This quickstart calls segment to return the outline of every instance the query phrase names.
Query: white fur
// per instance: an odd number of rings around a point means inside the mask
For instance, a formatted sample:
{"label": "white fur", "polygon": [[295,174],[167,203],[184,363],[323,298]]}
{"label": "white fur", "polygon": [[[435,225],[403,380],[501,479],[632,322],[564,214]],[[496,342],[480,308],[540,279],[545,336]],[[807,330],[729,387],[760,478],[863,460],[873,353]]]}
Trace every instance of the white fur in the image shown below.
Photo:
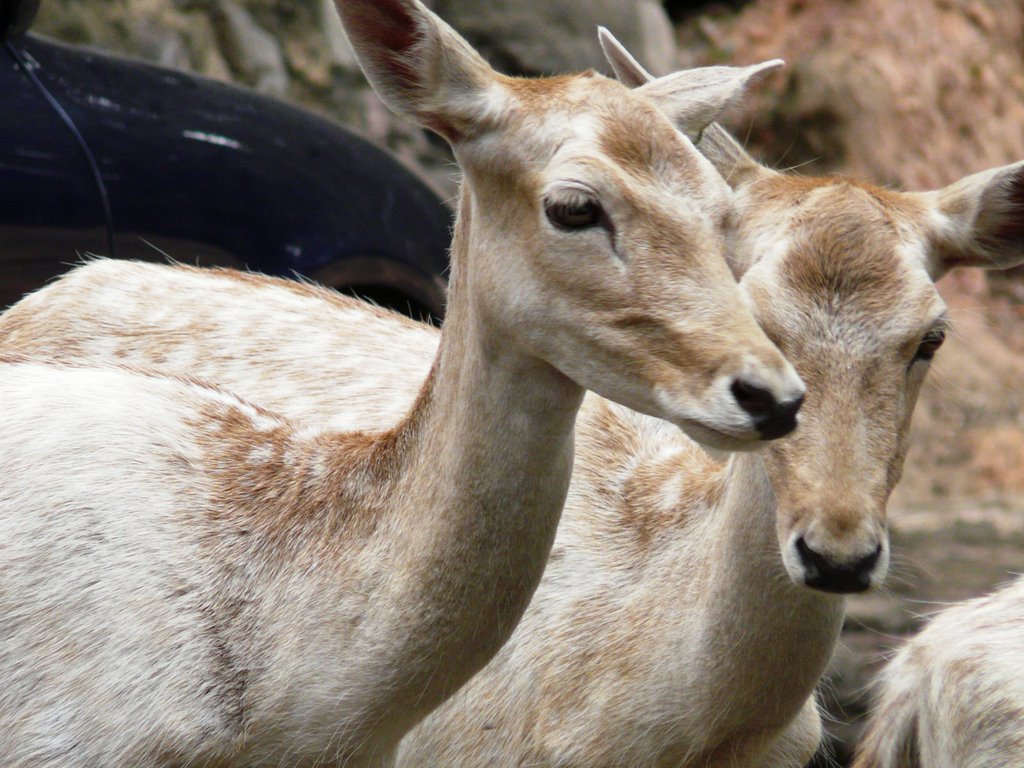
{"label": "white fur", "polygon": [[[850,257],[827,250],[815,258],[894,258],[883,285],[899,289],[868,324],[863,296],[837,301],[787,283],[788,269],[747,270],[743,285],[761,321],[785,331],[780,338],[814,379],[804,424],[794,437],[763,455],[743,454],[719,466],[667,424],[589,396],[577,421],[578,459],[564,517],[543,582],[523,621],[504,649],[471,684],[404,740],[402,765],[633,765],[798,766],[810,758],[821,733],[812,691],[832,651],[842,620],[842,599],[801,587],[801,568],[786,569],[779,551],[810,519],[827,526],[841,501],[854,498],[859,506],[837,510],[872,522],[821,539],[839,555],[855,550],[884,523],[884,501],[897,476],[913,399],[927,366],[909,361],[914,346],[893,329],[930,328],[938,307],[929,281],[907,278],[906,270],[924,269],[897,256],[913,236],[927,249],[929,198],[863,191],[837,181],[812,197],[821,208],[806,211],[804,218],[833,225],[872,223],[884,198],[904,225],[900,237],[869,238],[873,225],[858,234],[877,254],[848,241]],[[177,280],[188,271],[127,264],[98,264],[81,270],[22,303],[0,322],[6,345],[27,352],[161,366],[176,345],[201,350],[188,373],[211,379],[300,420],[316,420],[359,392],[366,400],[362,417],[384,424],[411,401],[433,353],[429,330],[377,315],[355,333],[347,325],[352,304],[306,288],[302,292],[320,303],[307,318],[275,308],[293,303],[293,289],[273,280],[241,286],[226,275],[203,273],[207,290],[181,290]],[[755,264],[762,255],[748,250],[775,227],[780,242],[805,244],[786,227],[802,196],[769,195],[773,205],[755,205],[766,171],[749,168],[735,177],[745,201],[733,240],[739,263]],[[287,699],[313,720],[317,688],[334,684],[338,657],[288,638],[282,659],[298,660],[304,682]],[[180,315],[200,322],[200,328],[174,338],[146,337],[149,288],[164,283]],[[222,297],[235,292],[259,314],[250,325],[217,321]],[[123,295],[103,315],[90,311],[90,285],[117,283]],[[481,553],[499,573],[513,570],[508,561],[474,549],[463,550],[447,564],[464,569]],[[336,341],[332,357],[300,358],[309,336]],[[867,380],[879,385],[868,419],[855,407]],[[474,608],[476,633],[493,626],[494,614]],[[304,721],[276,715],[281,740],[293,739],[287,725]],[[330,377],[346,383],[343,390],[320,385]],[[798,260],[799,247],[771,257]],[[274,684],[290,683],[292,672],[278,672]],[[513,538],[529,533],[522,527],[500,534]],[[397,621],[388,627],[396,635],[410,626]],[[542,445],[554,436],[546,428],[537,433]],[[881,488],[870,498],[859,492],[866,486]],[[224,320],[238,320],[235,308],[224,311]],[[497,442],[513,443],[502,429]]]}
{"label": "white fur", "polygon": [[[814,752],[821,730],[812,691],[832,652],[842,621],[842,598],[814,592],[795,583],[780,554],[780,542],[790,540],[763,456],[739,455],[723,466],[712,463],[670,425],[589,396],[577,423],[577,461],[565,513],[543,581],[522,623],[503,650],[463,691],[404,740],[402,765],[480,765],[519,762],[540,765],[800,765]],[[361,403],[338,423],[354,428],[395,422],[415,396],[436,349],[437,331],[311,288],[297,288],[269,278],[240,283],[227,274],[117,262],[97,262],[73,273],[18,305],[0,320],[0,336],[9,348],[102,361],[110,359],[208,378],[320,431],[324,413],[339,414],[344,403]],[[837,379],[820,381],[827,398],[808,404],[810,418],[792,439],[809,441],[790,462],[796,473],[854,483],[883,460],[867,453],[853,465],[847,457],[868,447],[852,443],[823,464],[821,416],[859,396],[860,374],[841,377],[848,344],[894,344],[914,322],[930,318],[940,309],[903,255],[914,243],[891,242],[909,304],[892,303],[887,321],[864,326],[857,306],[838,306],[838,316],[806,308],[817,301],[783,289],[785,250],[756,257],[772,226],[788,226],[786,211],[748,206],[733,241],[738,259],[759,264],[743,277],[749,303],[766,321],[791,323],[786,345],[810,338],[812,359],[825,354]],[[169,331],[148,321],[154,308],[172,305],[200,331]],[[630,520],[633,513],[651,522],[648,540],[638,538],[645,526]],[[830,194],[839,202],[850,192],[840,185]],[[319,655],[311,655],[310,675],[321,669]],[[825,483],[815,497],[827,500]],[[800,242],[780,232],[782,242]]]}
{"label": "white fur", "polygon": [[[3,316],[6,361],[0,361],[0,399],[7,410],[0,434],[0,526],[11,526],[0,550],[0,764],[14,768],[126,766],[388,766],[400,737],[486,663],[512,632],[540,578],[570,481],[576,412],[588,387],[665,418],[688,407],[711,443],[749,447],[761,440],[756,422],[730,394],[709,387],[715,377],[755,372],[781,402],[804,391],[797,375],[748,314],[725,264],[721,226],[730,202],[724,183],[659,111],[709,114],[743,88],[733,74],[713,98],[678,91],[687,74],[673,75],[662,92],[641,96],[597,75],[520,82],[498,75],[458,36],[416,0],[345,0],[339,6],[349,37],[368,75],[390,106],[446,136],[466,174],[452,248],[452,284],[442,337],[315,289],[239,275],[97,263],[75,273],[97,289],[69,299],[54,285]],[[544,193],[564,162],[614,225],[572,229],[551,222]],[[304,423],[261,409],[308,398],[322,407]],[[116,366],[131,364],[253,392],[260,407],[212,386]],[[569,147],[578,114],[592,115],[580,143],[587,156],[551,160],[563,142]],[[341,329],[332,336],[310,332],[325,305]],[[96,362],[102,369],[23,361],[28,357]],[[174,288],[145,291],[145,276],[167,276]],[[140,287],[138,316],[118,293]],[[669,409],[654,395],[670,391]]]}
{"label": "white fur", "polygon": [[906,643],[879,676],[872,715],[855,764],[861,768],[1008,768],[1019,765],[1024,753],[1024,674],[1020,665],[1024,655],[1024,580],[1019,579],[991,594],[942,610],[921,632]]}
{"label": "white fur", "polygon": [[[58,377],[48,365],[8,364],[0,381],[0,394],[6,406],[2,463],[5,475],[0,496],[0,536],[3,565],[0,590],[0,667],[3,671],[0,705],[4,727],[0,743],[5,766],[102,765],[116,755],[120,765],[157,764],[152,752],[166,748],[183,762],[201,753],[205,742],[225,729],[217,697],[216,649],[205,636],[212,570],[196,540],[203,531],[175,510],[206,504],[207,488],[193,484],[187,473],[173,471],[175,465],[203,460],[195,441],[202,430],[186,426],[204,403],[227,407],[223,394],[173,380],[94,369],[67,369]],[[160,733],[160,742],[139,743],[138,731]],[[132,708],[119,707],[119,700],[130,688]],[[175,605],[176,617],[168,622],[167,603]],[[47,472],[41,486],[37,473],[42,466]]]}

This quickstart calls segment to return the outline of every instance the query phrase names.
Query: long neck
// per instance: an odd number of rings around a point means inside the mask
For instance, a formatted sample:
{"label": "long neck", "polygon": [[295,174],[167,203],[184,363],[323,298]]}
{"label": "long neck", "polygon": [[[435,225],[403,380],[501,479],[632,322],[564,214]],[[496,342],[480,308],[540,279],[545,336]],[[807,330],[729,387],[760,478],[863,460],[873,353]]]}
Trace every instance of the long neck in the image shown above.
{"label": "long neck", "polygon": [[520,350],[515,341],[487,326],[475,303],[472,261],[492,255],[474,252],[472,199],[464,191],[453,246],[453,272],[447,316],[434,368],[412,414],[402,427],[406,468],[392,494],[398,549],[390,554],[394,570],[380,617],[395,636],[406,639],[400,655],[413,662],[381,671],[397,697],[414,697],[417,716],[429,710],[485,664],[510,635],[539,583],[564,503],[572,470],[574,422],[584,391],[546,363]]}
{"label": "long neck", "polygon": [[714,659],[715,692],[721,712],[720,726],[727,729],[730,721],[743,719],[745,727],[756,728],[759,723],[769,730],[789,721],[812,693],[831,656],[841,628],[844,599],[796,586],[788,576],[781,559],[776,528],[777,507],[763,461],[759,453],[737,453],[730,459],[727,489],[710,537],[715,543],[707,590],[700,653],[706,659]]}

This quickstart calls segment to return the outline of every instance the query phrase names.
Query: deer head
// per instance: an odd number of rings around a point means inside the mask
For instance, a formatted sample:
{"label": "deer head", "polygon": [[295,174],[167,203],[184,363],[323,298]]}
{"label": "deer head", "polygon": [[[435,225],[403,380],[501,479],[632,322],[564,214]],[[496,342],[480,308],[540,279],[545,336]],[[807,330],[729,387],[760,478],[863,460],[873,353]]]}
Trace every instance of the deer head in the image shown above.
{"label": "deer head", "polygon": [[[1024,262],[1024,162],[975,174],[939,191],[904,194],[841,178],[804,178],[778,173],[758,164],[720,126],[710,125],[698,145],[735,191],[736,215],[730,226],[730,262],[758,323],[794,365],[808,388],[799,431],[769,447],[763,456],[778,504],[778,536],[785,568],[796,583],[831,592],[862,591],[884,580],[889,558],[886,524],[886,502],[901,474],[908,443],[911,416],[925,375],[949,328],[945,305],[933,282],[954,267],[1008,268]],[[633,86],[648,82],[653,78],[605,31],[601,41],[619,78]]]}
{"label": "deer head", "polygon": [[516,79],[498,74],[446,24],[415,0],[338,0],[342,21],[369,81],[390,107],[438,133],[450,143],[465,174],[453,256],[449,323],[485,324],[501,345],[484,353],[494,356],[511,347],[551,366],[575,383],[638,410],[670,420],[704,443],[725,448],[745,448],[792,430],[803,393],[803,384],[749,315],[725,260],[724,226],[731,213],[732,191],[675,125],[697,132],[758,73],[777,63],[715,73],[672,75],[633,91],[596,73],[540,79]]}

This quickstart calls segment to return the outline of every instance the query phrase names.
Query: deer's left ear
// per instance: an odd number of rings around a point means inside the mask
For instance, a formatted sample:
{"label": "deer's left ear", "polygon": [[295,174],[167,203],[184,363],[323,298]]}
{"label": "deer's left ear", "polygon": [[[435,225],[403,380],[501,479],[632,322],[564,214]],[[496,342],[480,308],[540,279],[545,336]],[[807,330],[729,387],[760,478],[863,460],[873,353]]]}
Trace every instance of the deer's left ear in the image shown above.
{"label": "deer's left ear", "polygon": [[933,246],[928,270],[935,279],[956,267],[978,267],[988,269],[1007,269],[1024,263],[1024,161],[970,175],[943,189],[918,195],[936,214],[932,219],[930,236]]}
{"label": "deer's left ear", "polygon": [[600,28],[599,37],[603,50],[618,79],[629,87],[635,87],[654,102],[663,113],[684,133],[693,140],[728,107],[742,96],[747,87],[757,78],[782,66],[784,62],[778,59],[746,67],[706,67],[680,71],[657,79],[644,69],[607,29]]}
{"label": "deer's left ear", "polygon": [[626,86],[632,88],[639,87],[658,78],[648,72],[617,39],[607,28],[599,25],[598,30],[599,41],[603,52],[617,79]]}
{"label": "deer's left ear", "polygon": [[479,119],[492,103],[493,85],[500,77],[467,42],[419,0],[335,0],[348,39],[370,84],[389,108],[438,133],[453,144],[463,140],[465,129]]}

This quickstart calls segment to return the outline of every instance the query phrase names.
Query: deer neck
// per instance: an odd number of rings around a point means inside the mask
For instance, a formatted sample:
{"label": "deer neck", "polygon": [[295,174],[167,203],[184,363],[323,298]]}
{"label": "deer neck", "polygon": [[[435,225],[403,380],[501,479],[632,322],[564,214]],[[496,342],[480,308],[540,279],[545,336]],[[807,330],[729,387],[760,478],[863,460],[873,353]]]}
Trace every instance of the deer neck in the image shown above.
{"label": "deer neck", "polygon": [[449,307],[434,367],[410,415],[399,428],[407,453],[402,463],[405,468],[390,494],[399,550],[392,554],[396,574],[386,586],[384,621],[394,621],[393,636],[403,638],[402,656],[419,660],[378,670],[380,683],[396,686],[395,694],[416,699],[407,711],[424,714],[481,668],[510,636],[540,580],[564,503],[572,471],[574,422],[585,391],[547,363],[521,350],[514,339],[489,327],[477,309],[470,270],[474,260],[495,255],[474,253],[472,199],[464,190],[454,237]]}
{"label": "deer neck", "polygon": [[700,642],[700,658],[714,660],[716,709],[723,715],[719,725],[726,729],[733,718],[744,727],[755,728],[757,718],[768,732],[789,722],[812,694],[830,659],[841,628],[845,604],[844,598],[796,586],[787,574],[780,555],[776,527],[777,507],[769,476],[760,453],[737,453],[730,458],[725,495],[709,539],[715,542],[713,560],[708,564],[709,584],[706,592],[704,632]]}

